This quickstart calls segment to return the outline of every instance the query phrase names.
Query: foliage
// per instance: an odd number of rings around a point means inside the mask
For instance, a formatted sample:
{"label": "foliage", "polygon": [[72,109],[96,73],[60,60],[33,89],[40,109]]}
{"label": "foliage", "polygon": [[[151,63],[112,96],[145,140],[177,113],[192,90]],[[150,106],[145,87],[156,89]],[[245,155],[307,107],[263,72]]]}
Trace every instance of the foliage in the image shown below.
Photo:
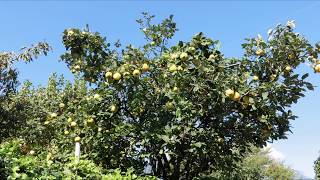
{"label": "foliage", "polygon": [[268,155],[270,149],[261,149],[254,147],[247,153],[241,162],[239,162],[233,172],[229,172],[217,171],[212,173],[211,175],[197,178],[195,179],[228,179],[232,180],[232,179],[236,180],[247,179],[293,179],[297,176],[296,172],[283,164],[273,159]]}
{"label": "foliage", "polygon": [[7,142],[0,145],[0,156],[3,160],[4,168],[0,169],[0,177],[9,179],[32,179],[34,178],[41,179],[103,179],[107,180],[114,179],[135,179],[139,180],[150,179],[156,179],[151,177],[139,177],[134,174],[132,170],[128,170],[126,173],[116,170],[109,172],[103,171],[102,168],[91,161],[90,160],[82,159],[78,162],[75,161],[74,158],[69,155],[63,157],[61,156],[59,157],[50,153],[39,153],[29,149],[26,153],[25,145],[26,146],[22,140],[13,140]]}
{"label": "foliage", "polygon": [[[307,74],[301,76],[294,71],[299,65],[311,59],[315,67],[318,63],[317,58],[318,49],[309,44],[303,36],[293,32],[294,25],[292,21],[285,25],[277,25],[269,34],[269,38],[266,42],[261,36],[250,38],[243,44],[244,56],[240,59],[224,57],[217,46],[218,42],[205,37],[203,33],[198,33],[188,42],[180,42],[175,46],[167,47],[166,43],[173,35],[176,30],[176,26],[171,17],[156,26],[151,23],[152,16],[144,14],[145,20],[138,20],[142,30],[149,42],[141,48],[136,48],[130,45],[121,50],[111,48],[110,44],[98,33],[92,33],[88,30],[69,29],[64,32],[63,42],[66,47],[67,52],[61,56],[63,61],[67,63],[73,72],[79,74],[92,83],[94,88],[101,96],[103,105],[94,116],[96,121],[112,121],[111,126],[105,126],[112,136],[119,140],[114,142],[113,146],[123,150],[113,155],[126,158],[128,164],[146,164],[152,167],[152,174],[162,178],[189,179],[201,173],[209,173],[214,170],[232,170],[232,164],[239,159],[251,144],[262,147],[269,140],[275,140],[285,138],[287,133],[290,129],[290,120],[297,118],[290,110],[291,105],[304,95],[306,89],[313,90],[313,85],[305,81]],[[115,133],[116,128],[125,129],[121,134]],[[127,166],[114,160],[116,166]]]}
{"label": "foliage", "polygon": [[43,54],[46,55],[51,49],[51,47],[45,42],[39,42],[38,44],[34,45],[33,45],[29,48],[25,47],[21,49],[19,53],[11,52],[1,52],[0,55],[0,97],[1,97],[6,94],[15,90],[15,87],[17,83],[17,72],[13,65],[14,62],[21,60],[25,62],[30,62],[34,59],[39,57],[38,56]]}
{"label": "foliage", "polygon": [[[169,47],[169,41],[177,30],[172,15],[159,24],[152,24],[153,16],[143,13],[144,18],[138,21],[148,43],[138,49],[131,45],[122,49],[119,41],[113,45],[97,32],[92,32],[87,28],[83,30],[72,28],[63,31],[63,42],[67,51],[60,57],[77,77],[73,84],[53,74],[46,87],[35,88],[27,81],[19,92],[11,96],[7,106],[16,107],[11,110],[18,117],[12,133],[8,135],[12,138],[21,138],[27,153],[12,161],[5,158],[4,162],[11,176],[17,169],[13,168],[27,163],[29,168],[24,168],[28,177],[38,172],[36,168],[43,168],[40,176],[60,177],[107,178],[105,170],[118,169],[112,176],[135,176],[130,171],[125,175],[120,173],[132,168],[137,175],[150,175],[165,179],[191,179],[210,175],[214,172],[231,177],[235,167],[250,177],[264,176],[264,173],[272,174],[270,169],[261,169],[259,165],[271,163],[277,172],[273,175],[289,173],[285,176],[292,176],[284,166],[278,165],[262,156],[258,162],[248,159],[243,162],[246,166],[239,168],[239,162],[253,146],[262,147],[269,141],[286,138],[286,134],[290,129],[290,121],[296,118],[289,108],[303,96],[306,90],[313,90],[313,85],[306,81],[308,74],[300,75],[295,71],[299,65],[309,60],[313,63],[315,72],[320,72],[320,66],[317,59],[320,48],[309,44],[305,38],[293,31],[294,25],[292,21],[285,25],[277,25],[269,34],[269,38],[266,42],[261,36],[250,38],[243,44],[244,56],[238,59],[225,57],[218,47],[218,42],[207,37],[202,33],[196,34],[190,41],[184,42],[180,41],[177,45]],[[75,165],[71,157],[75,141],[81,143],[81,159],[79,164]],[[35,159],[28,157],[32,149],[36,155]]]}
{"label": "foliage", "polygon": [[314,163],[314,167],[316,179],[320,179],[320,157],[318,157],[318,158]]}
{"label": "foliage", "polygon": [[0,52],[0,115],[1,113],[0,120],[0,143],[3,138],[10,137],[14,133],[15,127],[19,124],[20,126],[20,119],[18,113],[20,106],[19,104],[10,104],[10,96],[16,92],[16,88],[18,84],[17,78],[18,72],[16,68],[14,67],[14,63],[21,60],[27,63],[37,58],[41,55],[46,55],[52,48],[45,42],[39,42],[37,45],[33,45],[29,48],[25,47],[21,49],[18,53],[12,52]]}

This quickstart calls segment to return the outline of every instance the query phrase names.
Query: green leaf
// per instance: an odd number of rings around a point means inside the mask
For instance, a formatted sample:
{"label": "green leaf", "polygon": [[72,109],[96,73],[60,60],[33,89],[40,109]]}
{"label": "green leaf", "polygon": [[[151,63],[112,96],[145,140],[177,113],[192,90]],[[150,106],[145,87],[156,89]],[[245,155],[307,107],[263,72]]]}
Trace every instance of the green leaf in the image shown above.
{"label": "green leaf", "polygon": [[310,90],[314,90],[314,87],[311,83],[307,82],[305,83],[307,88]]}
{"label": "green leaf", "polygon": [[303,81],[305,79],[310,75],[307,73],[305,74],[301,77]]}
{"label": "green leaf", "polygon": [[269,93],[267,92],[263,92],[262,95],[263,100],[266,100],[268,97]]}

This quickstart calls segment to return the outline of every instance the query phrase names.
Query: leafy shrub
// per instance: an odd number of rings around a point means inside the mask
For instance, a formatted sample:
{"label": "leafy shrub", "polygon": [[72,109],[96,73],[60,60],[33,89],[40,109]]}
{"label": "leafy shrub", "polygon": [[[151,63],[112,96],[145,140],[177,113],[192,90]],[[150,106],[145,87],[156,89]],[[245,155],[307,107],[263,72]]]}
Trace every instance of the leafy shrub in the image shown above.
{"label": "leafy shrub", "polygon": [[22,140],[13,140],[0,144],[0,159],[2,159],[0,171],[0,177],[3,179],[29,179],[31,178],[44,179],[101,179],[109,180],[116,179],[114,180],[129,179],[139,179],[143,180],[152,179],[157,179],[154,177],[140,177],[134,174],[133,170],[130,169],[126,172],[121,172],[120,170],[106,171],[103,170],[102,167],[98,166],[93,162],[86,159],[82,159],[78,162],[70,155],[63,157],[53,157],[51,153],[46,152],[42,153],[35,152],[25,147],[26,146]]}

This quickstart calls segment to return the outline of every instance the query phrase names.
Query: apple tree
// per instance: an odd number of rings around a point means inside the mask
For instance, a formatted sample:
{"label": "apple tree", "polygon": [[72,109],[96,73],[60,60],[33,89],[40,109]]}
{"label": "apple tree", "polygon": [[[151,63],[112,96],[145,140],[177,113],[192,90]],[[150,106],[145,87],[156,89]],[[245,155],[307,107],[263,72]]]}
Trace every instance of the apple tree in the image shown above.
{"label": "apple tree", "polygon": [[[94,116],[96,121],[103,126],[103,131],[107,133],[100,141],[99,148],[92,148],[91,153],[97,153],[105,158],[101,161],[107,166],[126,168],[127,164],[141,164],[139,170],[149,166],[150,174],[166,179],[189,179],[221,169],[225,171],[231,170],[232,166],[251,145],[262,147],[269,141],[286,138],[286,133],[290,131],[290,121],[297,118],[289,108],[302,97],[307,89],[313,90],[314,86],[306,80],[308,74],[299,75],[295,70],[303,63],[310,62],[315,72],[320,72],[320,67],[318,59],[319,45],[313,46],[301,35],[294,32],[295,23],[291,20],[285,25],[278,25],[268,32],[268,40],[264,40],[261,36],[247,39],[242,45],[244,53],[242,58],[229,58],[224,56],[217,46],[218,42],[207,37],[202,33],[195,34],[190,41],[179,41],[176,45],[169,47],[168,42],[173,36],[177,29],[172,16],[158,24],[152,24],[152,17],[144,12],[144,19],[137,20],[148,43],[139,48],[129,45],[122,49],[120,44],[116,43],[114,47],[106,39],[98,33],[72,28],[64,31],[63,42],[67,51],[60,57],[70,67],[71,71],[78,74],[91,83],[92,87],[101,97],[100,107],[91,112]],[[83,135],[81,142],[94,147],[92,137],[88,137],[86,131]]]}

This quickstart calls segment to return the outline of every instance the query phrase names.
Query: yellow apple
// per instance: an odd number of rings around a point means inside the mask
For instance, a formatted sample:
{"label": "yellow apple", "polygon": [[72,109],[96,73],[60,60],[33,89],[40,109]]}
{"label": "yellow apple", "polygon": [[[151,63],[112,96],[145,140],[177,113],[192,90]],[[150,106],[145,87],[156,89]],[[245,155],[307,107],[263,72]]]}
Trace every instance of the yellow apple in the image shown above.
{"label": "yellow apple", "polygon": [[117,110],[117,106],[115,105],[111,105],[110,109],[112,113],[113,112],[116,112]]}
{"label": "yellow apple", "polygon": [[209,58],[207,59],[212,60],[216,58],[217,57],[213,54],[210,54]]}
{"label": "yellow apple", "polygon": [[93,123],[94,121],[94,119],[93,118],[89,118],[87,121],[87,123]]}
{"label": "yellow apple", "polygon": [[187,60],[188,58],[188,54],[186,52],[182,52],[180,55],[180,59],[183,60]]}
{"label": "yellow apple", "polygon": [[256,55],[261,56],[265,54],[265,51],[263,49],[259,49],[256,51]]}
{"label": "yellow apple", "polygon": [[121,74],[117,72],[113,74],[113,79],[118,81],[119,80],[121,79]]}
{"label": "yellow apple", "polygon": [[270,78],[273,82],[277,77],[277,75],[273,74],[270,76]]}
{"label": "yellow apple", "polygon": [[179,91],[178,90],[178,87],[174,87],[173,90],[175,92]]}
{"label": "yellow apple", "polygon": [[240,93],[236,92],[235,91],[233,98],[234,101],[239,101],[241,97]]}
{"label": "yellow apple", "polygon": [[170,55],[170,59],[173,60],[177,59],[179,56],[179,54],[178,53],[174,53]]}
{"label": "yellow apple", "polygon": [[108,71],[109,72],[106,72],[105,76],[106,78],[111,79],[113,75],[112,72]]}
{"label": "yellow apple", "polygon": [[76,137],[75,137],[74,141],[76,142],[80,142],[81,138],[78,136]]}
{"label": "yellow apple", "polygon": [[133,76],[137,77],[140,76],[141,73],[140,70],[136,69],[133,71]]}
{"label": "yellow apple", "polygon": [[57,114],[55,113],[50,113],[50,117],[52,118],[56,118],[57,116]]}
{"label": "yellow apple", "polygon": [[73,30],[68,30],[67,32],[67,36],[71,36],[75,34],[74,33]]}
{"label": "yellow apple", "polygon": [[143,71],[145,72],[149,70],[149,65],[146,63],[145,62],[142,66],[142,71]]}
{"label": "yellow apple", "polygon": [[34,155],[35,153],[34,149],[33,151],[32,149],[29,153],[30,155]]}
{"label": "yellow apple", "polygon": [[320,73],[320,64],[317,64],[314,68],[314,69],[316,73]]}
{"label": "yellow apple", "polygon": [[100,99],[101,98],[99,94],[94,94],[93,98],[94,96],[94,99]]}
{"label": "yellow apple", "polygon": [[77,71],[78,71],[82,68],[78,65],[76,65],[75,67],[74,65],[74,70]]}
{"label": "yellow apple", "polygon": [[195,47],[192,47],[192,46],[188,48],[189,51],[193,53],[194,52],[196,51]]}
{"label": "yellow apple", "polygon": [[176,64],[175,66],[174,64],[169,67],[169,71],[173,72],[177,70]]}
{"label": "yellow apple", "polygon": [[167,102],[165,105],[166,109],[168,110],[172,110],[174,108],[174,104],[171,102]]}
{"label": "yellow apple", "polygon": [[289,59],[294,59],[295,57],[295,55],[293,54],[289,54],[288,58],[289,56]]}
{"label": "yellow apple", "polygon": [[77,124],[77,123],[73,121],[73,122],[70,123],[71,127],[75,127]]}
{"label": "yellow apple", "polygon": [[65,104],[64,103],[60,103],[59,106],[60,108],[64,108],[65,106]]}
{"label": "yellow apple", "polygon": [[235,93],[234,90],[230,89],[228,89],[225,91],[225,95],[230,98],[233,98]]}
{"label": "yellow apple", "polygon": [[285,69],[285,71],[290,72],[292,70],[291,66],[286,66]]}

